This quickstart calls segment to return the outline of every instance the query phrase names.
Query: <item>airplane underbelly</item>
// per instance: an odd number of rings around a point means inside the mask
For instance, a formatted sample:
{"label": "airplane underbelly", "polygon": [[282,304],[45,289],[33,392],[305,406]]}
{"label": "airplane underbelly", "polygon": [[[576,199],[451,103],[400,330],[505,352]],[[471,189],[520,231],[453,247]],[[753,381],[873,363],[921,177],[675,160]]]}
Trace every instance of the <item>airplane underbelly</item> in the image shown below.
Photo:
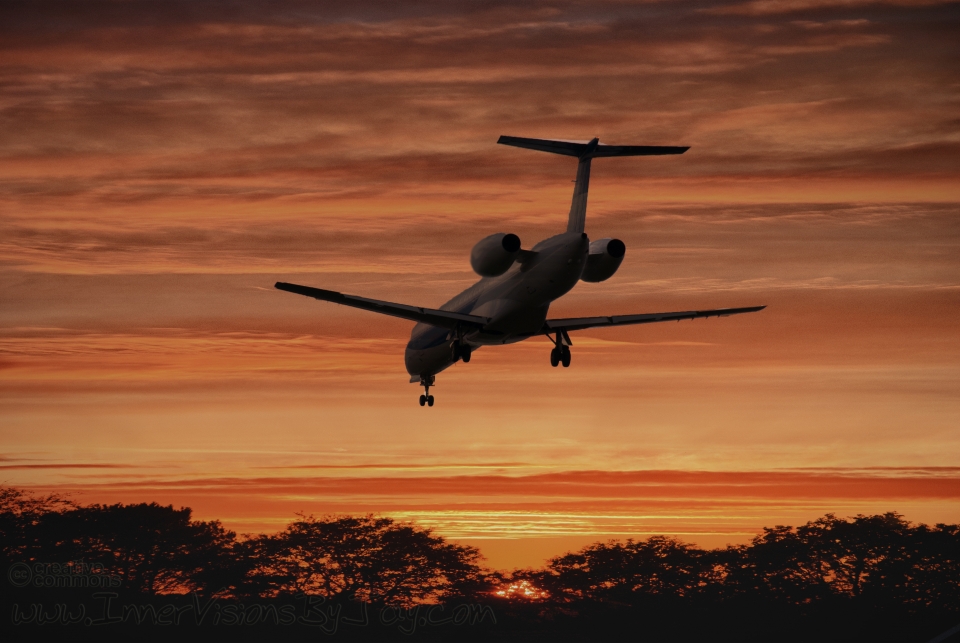
{"label": "airplane underbelly", "polygon": [[453,364],[451,347],[449,343],[445,343],[430,348],[420,349],[407,348],[405,352],[405,364],[407,372],[411,375],[433,375],[445,369]]}
{"label": "airplane underbelly", "polygon": [[531,305],[529,301],[523,302],[507,299],[499,299],[484,303],[474,314],[491,318],[492,322],[484,328],[484,332],[473,334],[468,337],[469,341],[481,344],[501,344],[517,342],[539,332],[543,326],[549,306],[545,305]]}

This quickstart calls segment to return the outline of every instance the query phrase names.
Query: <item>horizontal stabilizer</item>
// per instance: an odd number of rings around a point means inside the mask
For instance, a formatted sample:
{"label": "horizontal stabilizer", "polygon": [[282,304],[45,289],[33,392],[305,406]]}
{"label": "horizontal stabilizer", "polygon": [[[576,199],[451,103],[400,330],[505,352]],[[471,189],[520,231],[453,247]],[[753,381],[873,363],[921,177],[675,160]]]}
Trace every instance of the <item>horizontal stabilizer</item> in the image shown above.
{"label": "horizontal stabilizer", "polygon": [[590,328],[617,326],[681,320],[711,317],[717,317],[761,311],[767,306],[755,306],[753,307],[733,308],[697,311],[690,311],[659,313],[596,317],[572,318],[546,320],[542,333],[583,330]]}
{"label": "horizontal stabilizer", "polygon": [[428,324],[434,326],[453,329],[459,326],[481,328],[490,322],[489,318],[466,314],[414,306],[360,297],[322,289],[281,282],[277,282],[274,287],[281,290],[351,307]]}
{"label": "horizontal stabilizer", "polygon": [[586,142],[528,138],[507,136],[501,136],[497,143],[539,151],[576,157],[581,159],[590,158],[683,154],[690,147],[674,146],[628,146],[599,144],[598,139]]}

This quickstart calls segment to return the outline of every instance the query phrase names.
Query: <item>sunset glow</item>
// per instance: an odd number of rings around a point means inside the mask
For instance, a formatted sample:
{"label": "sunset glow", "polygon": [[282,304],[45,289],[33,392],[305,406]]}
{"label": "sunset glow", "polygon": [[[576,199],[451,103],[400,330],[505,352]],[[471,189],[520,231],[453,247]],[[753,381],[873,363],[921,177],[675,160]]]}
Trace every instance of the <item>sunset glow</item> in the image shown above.
{"label": "sunset glow", "polygon": [[502,588],[495,591],[495,595],[502,598],[513,599],[536,600],[543,598],[545,596],[544,592],[532,584],[527,580],[523,580],[518,582],[507,585]]}
{"label": "sunset glow", "polygon": [[[913,522],[960,522],[960,44],[956,4],[936,2],[761,1],[538,4],[455,3],[314,5],[66,4],[43,12],[30,4],[0,8],[0,478],[6,486],[68,493],[83,503],[160,501],[242,532],[278,531],[299,513],[381,514],[478,547],[495,568],[529,567],[590,542],[668,534],[708,548],[749,541],[764,526],[801,523],[819,516],[897,511]],[[571,160],[495,145],[500,134],[692,147],[684,156],[595,161],[586,231],[624,240],[628,253],[617,275],[603,284],[582,283],[550,309],[553,317],[768,305],[760,314],[573,333],[573,367],[552,370],[546,338],[481,351],[438,376],[436,408],[420,409],[402,362],[411,323],[275,291],[278,280],[434,308],[476,280],[467,260],[473,243],[492,232],[516,232],[526,248],[564,227],[576,165]]]}

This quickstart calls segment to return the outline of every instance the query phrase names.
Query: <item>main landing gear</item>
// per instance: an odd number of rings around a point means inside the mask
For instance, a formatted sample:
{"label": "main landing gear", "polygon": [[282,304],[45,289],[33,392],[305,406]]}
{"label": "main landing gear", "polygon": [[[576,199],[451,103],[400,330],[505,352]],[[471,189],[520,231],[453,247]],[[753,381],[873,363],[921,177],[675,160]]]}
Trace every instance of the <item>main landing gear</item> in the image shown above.
{"label": "main landing gear", "polygon": [[453,343],[453,357],[454,361],[461,360],[465,363],[469,363],[471,358],[472,351],[471,347],[467,344],[458,340]]}
{"label": "main landing gear", "polygon": [[572,343],[566,333],[562,331],[558,331],[556,340],[548,334],[547,337],[555,344],[550,355],[550,362],[552,367],[557,367],[559,363],[565,368],[570,366],[571,360],[571,353],[570,346]]}
{"label": "main landing gear", "polygon": [[434,396],[429,394],[429,387],[435,384],[435,376],[429,376],[421,377],[420,383],[425,389],[425,393],[420,396],[419,401],[420,406],[422,407],[426,405],[430,407],[434,406]]}
{"label": "main landing gear", "polygon": [[571,360],[571,352],[569,347],[564,345],[558,345],[551,351],[550,360],[551,366],[556,367],[560,364],[564,367],[569,367]]}

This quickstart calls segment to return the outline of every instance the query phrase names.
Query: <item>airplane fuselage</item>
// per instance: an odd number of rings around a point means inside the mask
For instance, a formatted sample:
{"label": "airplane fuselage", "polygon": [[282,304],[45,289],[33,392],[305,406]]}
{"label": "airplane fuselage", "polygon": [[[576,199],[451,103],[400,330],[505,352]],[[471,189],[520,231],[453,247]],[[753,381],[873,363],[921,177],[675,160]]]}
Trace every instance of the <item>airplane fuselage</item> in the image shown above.
{"label": "airplane fuselage", "polygon": [[459,338],[456,331],[420,323],[413,328],[405,353],[405,364],[409,375],[424,377],[435,375],[457,361],[453,343],[458,341],[474,349],[482,346],[514,343],[542,333],[550,304],[571,290],[581,278],[589,250],[589,239],[585,233],[568,232],[551,237],[536,244],[528,256],[497,277],[485,277],[440,307],[441,310],[475,315],[492,319],[482,330],[466,329]]}

